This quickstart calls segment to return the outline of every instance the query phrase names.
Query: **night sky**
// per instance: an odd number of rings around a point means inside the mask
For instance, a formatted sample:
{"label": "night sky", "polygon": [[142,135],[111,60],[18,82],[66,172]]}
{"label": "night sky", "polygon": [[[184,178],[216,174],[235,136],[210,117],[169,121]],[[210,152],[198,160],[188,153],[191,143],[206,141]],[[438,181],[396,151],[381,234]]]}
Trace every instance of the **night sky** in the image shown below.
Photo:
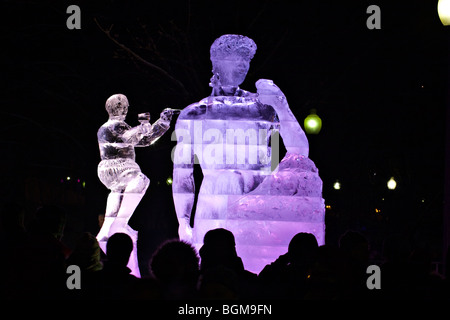
{"label": "night sky", "polygon": [[[211,71],[209,48],[213,41],[223,33],[245,34],[256,42],[258,49],[242,88],[255,92],[254,83],[261,78],[272,79],[286,95],[291,109],[301,124],[314,107],[324,123],[320,135],[308,136],[311,156],[323,181],[323,195],[327,205],[327,242],[335,244],[340,234],[349,228],[364,233],[377,249],[386,236],[401,232],[415,242],[425,242],[441,254],[442,230],[445,117],[447,88],[448,32],[439,22],[435,1],[150,1],[143,2],[123,1],[2,1],[2,82],[1,137],[2,163],[0,200],[20,200],[30,213],[40,204],[53,203],[63,206],[69,214],[66,236],[69,244],[81,231],[97,232],[97,216],[104,212],[108,191],[97,178],[97,165],[100,160],[96,136],[97,129],[108,119],[103,105],[110,94],[121,93],[127,95],[131,107],[126,122],[137,126],[137,113],[150,111],[154,122],[164,107],[182,108],[209,95]],[[152,184],[130,223],[140,231],[142,252],[149,254],[161,240],[176,236],[177,223],[171,196],[171,187],[164,182],[172,173],[171,151],[174,146],[170,131],[152,147],[137,150],[137,162]],[[381,30],[369,30],[366,26],[367,6],[377,4],[381,10]],[[81,30],[68,30],[66,7],[76,3],[81,9]],[[392,175],[398,183],[397,190],[387,190],[386,183]],[[339,191],[332,188],[336,179],[343,185]],[[122,49],[113,39],[126,47]]]}

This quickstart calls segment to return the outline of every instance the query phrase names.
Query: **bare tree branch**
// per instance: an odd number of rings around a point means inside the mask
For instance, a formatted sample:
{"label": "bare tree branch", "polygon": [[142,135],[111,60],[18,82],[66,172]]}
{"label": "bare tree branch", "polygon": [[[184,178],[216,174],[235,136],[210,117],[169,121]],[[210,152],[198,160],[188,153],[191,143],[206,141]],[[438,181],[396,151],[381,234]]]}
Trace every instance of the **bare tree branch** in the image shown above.
{"label": "bare tree branch", "polygon": [[171,75],[166,71],[160,67],[148,61],[123,44],[118,41],[111,35],[111,31],[114,25],[111,25],[109,29],[103,28],[99,23],[96,18],[93,19],[101,31],[112,41],[118,46],[132,56],[145,65],[149,67],[158,72],[165,77],[178,85],[182,91],[184,96],[188,96],[189,94],[184,85],[178,80]]}

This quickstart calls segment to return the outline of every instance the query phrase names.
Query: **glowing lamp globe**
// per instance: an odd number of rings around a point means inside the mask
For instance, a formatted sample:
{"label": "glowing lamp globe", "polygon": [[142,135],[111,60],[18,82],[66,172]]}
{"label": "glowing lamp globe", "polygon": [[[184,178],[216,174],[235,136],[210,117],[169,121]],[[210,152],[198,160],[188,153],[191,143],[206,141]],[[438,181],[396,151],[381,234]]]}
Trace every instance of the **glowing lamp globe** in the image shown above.
{"label": "glowing lamp globe", "polygon": [[394,177],[391,177],[389,181],[388,180],[387,185],[388,189],[393,190],[396,188],[397,184],[395,180],[394,181]]}
{"label": "glowing lamp globe", "polygon": [[336,181],[333,186],[334,189],[336,190],[340,190],[341,189],[341,185],[339,181]]}
{"label": "glowing lamp globe", "polygon": [[306,133],[311,134],[317,134],[320,132],[322,125],[322,121],[320,117],[316,114],[316,110],[314,108],[310,113],[305,119],[304,121],[304,125]]}
{"label": "glowing lamp globe", "polygon": [[450,0],[439,0],[438,5],[438,11],[439,17],[443,25],[446,26],[450,25]]}

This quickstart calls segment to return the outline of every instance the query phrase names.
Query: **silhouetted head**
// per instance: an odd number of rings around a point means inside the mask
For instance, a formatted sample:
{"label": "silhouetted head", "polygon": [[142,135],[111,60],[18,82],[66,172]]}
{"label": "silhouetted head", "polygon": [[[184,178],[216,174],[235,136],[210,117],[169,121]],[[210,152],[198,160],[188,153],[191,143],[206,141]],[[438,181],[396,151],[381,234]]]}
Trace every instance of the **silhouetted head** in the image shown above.
{"label": "silhouetted head", "polygon": [[234,236],[232,232],[223,228],[218,228],[209,231],[205,234],[203,242],[204,244],[205,245],[217,247],[221,247],[234,248],[235,246],[235,240]]}
{"label": "silhouetted head", "polygon": [[107,240],[106,254],[109,262],[122,266],[126,266],[128,262],[131,253],[133,249],[133,243],[131,237],[124,233],[115,233]]}
{"label": "silhouetted head", "polygon": [[383,243],[383,254],[388,261],[396,263],[400,262],[405,263],[408,259],[410,255],[412,250],[408,239],[405,235],[401,234],[393,234],[386,238]]}
{"label": "silhouetted head", "polygon": [[128,110],[129,104],[128,100],[126,96],[122,94],[114,94],[108,98],[106,102],[105,107],[109,115],[110,120],[111,119],[118,120],[124,120],[127,114]]}
{"label": "silhouetted head", "polygon": [[353,231],[348,231],[339,239],[339,248],[346,257],[351,259],[353,263],[363,264],[367,263],[369,256],[369,246],[368,241],[361,233]]}
{"label": "silhouetted head", "polygon": [[178,281],[187,282],[185,281],[196,283],[198,275],[199,265],[199,258],[195,249],[187,242],[175,240],[171,240],[164,243],[155,253],[152,258],[150,266],[155,277],[163,282]]}
{"label": "silhouetted head", "polygon": [[233,233],[227,230],[222,228],[218,228],[207,232],[204,237],[203,245],[199,252],[201,257],[201,265],[202,269],[213,266],[222,265],[232,268],[235,268],[236,260],[239,259],[236,252],[235,243],[235,239]]}
{"label": "silhouetted head", "polygon": [[297,233],[291,240],[288,247],[288,252],[289,258],[291,263],[311,263],[315,258],[317,253],[318,245],[317,241],[314,235],[309,233]]}
{"label": "silhouetted head", "polygon": [[240,287],[239,279],[236,273],[232,270],[222,265],[217,266],[204,270],[202,274],[199,278],[198,285],[201,299],[220,300],[234,300],[239,298],[239,285]]}
{"label": "silhouetted head", "polygon": [[14,232],[18,230],[24,230],[25,228],[24,226],[25,212],[22,206],[15,202],[11,201],[12,202],[6,202],[3,206],[1,212],[1,221],[5,232]]}
{"label": "silhouetted head", "polygon": [[213,73],[212,86],[239,86],[244,81],[248,71],[250,62],[256,51],[257,47],[254,41],[246,36],[228,34],[222,36],[215,40],[210,49],[210,56],[213,66]]}
{"label": "silhouetted head", "polygon": [[64,211],[60,208],[56,206],[50,205],[46,205],[39,208],[36,213],[37,223],[37,227],[39,232],[47,232],[56,237],[54,238],[60,239],[62,238],[65,226],[66,220],[66,216]]}
{"label": "silhouetted head", "polygon": [[100,262],[100,247],[96,237],[88,232],[84,232],[80,237],[77,242],[75,247],[71,254],[67,260],[67,265],[77,265],[84,271],[95,271],[99,270],[103,267]]}

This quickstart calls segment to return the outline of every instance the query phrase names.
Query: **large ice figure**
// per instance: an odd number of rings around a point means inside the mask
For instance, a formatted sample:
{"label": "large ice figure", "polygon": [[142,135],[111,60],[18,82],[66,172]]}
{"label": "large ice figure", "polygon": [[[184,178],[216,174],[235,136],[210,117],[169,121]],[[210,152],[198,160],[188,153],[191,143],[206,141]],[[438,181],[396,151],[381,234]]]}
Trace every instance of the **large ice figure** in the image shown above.
{"label": "large ice figure", "polygon": [[[239,35],[224,35],[214,41],[210,51],[213,68],[213,76],[211,80],[212,95],[183,109],[176,123],[177,146],[174,152],[173,197],[179,223],[179,235],[181,239],[190,241],[199,249],[206,231],[217,228],[229,229],[235,235],[237,252],[242,258],[246,269],[258,273],[263,267],[285,252],[292,237],[299,232],[309,232],[315,235],[319,244],[324,244],[324,201],[322,197],[322,183],[315,165],[308,157],[309,148],[307,138],[289,107],[284,94],[271,80],[262,79],[256,82],[257,93],[252,93],[238,88],[247,75],[250,61],[256,52],[256,44],[249,38]],[[200,188],[195,212],[193,228],[190,223],[195,196],[193,169],[194,162],[200,164],[204,177]],[[272,171],[272,156],[278,152],[277,135],[271,135],[278,130],[287,150],[287,154],[276,169]]]}
{"label": "large ice figure", "polygon": [[120,232],[128,234],[133,239],[133,248],[128,265],[133,275],[140,277],[137,256],[137,232],[128,225],[129,220],[148,188],[150,181],[141,171],[135,160],[135,147],[142,147],[149,146],[162,136],[169,128],[172,115],[177,110],[168,108],[163,110],[159,118],[154,124],[150,124],[150,113],[138,114],[140,125],[132,127],[124,121],[128,110],[129,104],[125,95],[115,93],[106,102],[106,109],[109,115],[109,120],[100,127],[97,134],[100,152],[101,161],[98,166],[98,176],[100,180],[111,192],[108,197],[104,222],[97,236],[101,249],[106,253],[106,242],[111,235]]}

